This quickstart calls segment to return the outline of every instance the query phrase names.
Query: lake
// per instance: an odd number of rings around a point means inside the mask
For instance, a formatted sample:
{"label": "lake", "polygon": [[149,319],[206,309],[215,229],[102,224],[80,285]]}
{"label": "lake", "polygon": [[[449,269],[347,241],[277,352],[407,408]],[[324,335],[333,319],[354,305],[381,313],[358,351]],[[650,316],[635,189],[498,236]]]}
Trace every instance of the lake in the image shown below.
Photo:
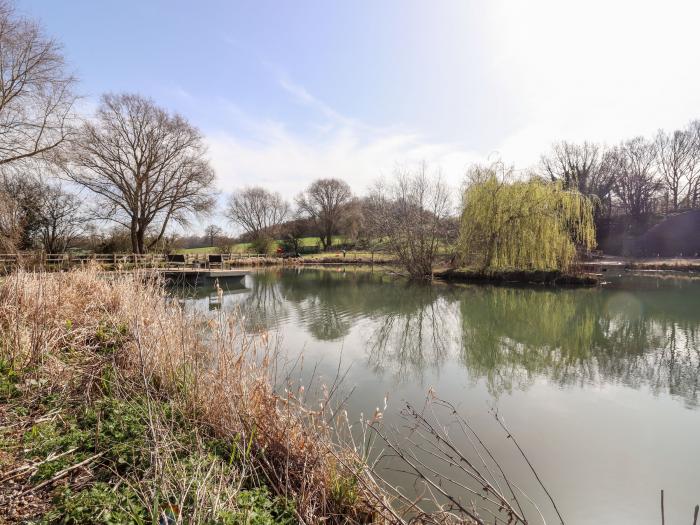
{"label": "lake", "polygon": [[[529,495],[544,504],[545,496],[489,411],[497,408],[554,498],[568,524],[633,523],[660,524],[659,491],[665,489],[667,523],[691,523],[693,506],[700,501],[700,279],[656,275],[612,276],[604,287],[588,289],[565,289],[471,285],[414,285],[381,272],[361,268],[331,269],[276,269],[252,273],[241,283],[225,284],[221,302],[214,289],[203,287],[186,292],[185,306],[204,311],[241,311],[247,331],[270,333],[291,358],[303,352],[304,364],[299,380],[307,380],[311,370],[324,381],[332,381],[339,367],[349,369],[343,383],[345,391],[352,391],[347,412],[367,418],[388,399],[384,419],[387,426],[400,423],[398,412],[406,401],[422,406],[429,388],[458,407],[488,444],[505,469]],[[385,473],[394,484],[409,485],[409,478],[399,473]],[[551,512],[545,515],[550,523],[556,521]]]}

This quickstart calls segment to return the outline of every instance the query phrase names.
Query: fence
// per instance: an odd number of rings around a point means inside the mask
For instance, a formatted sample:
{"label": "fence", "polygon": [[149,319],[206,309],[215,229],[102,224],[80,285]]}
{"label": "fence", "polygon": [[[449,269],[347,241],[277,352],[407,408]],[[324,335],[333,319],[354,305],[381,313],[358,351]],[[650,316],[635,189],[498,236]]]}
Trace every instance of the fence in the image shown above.
{"label": "fence", "polygon": [[266,257],[265,255],[251,253],[217,254],[142,254],[123,253],[103,254],[81,254],[71,253],[49,254],[41,252],[22,252],[11,254],[0,254],[0,267],[5,269],[19,267],[50,269],[66,269],[91,263],[110,268],[127,267],[154,268],[177,267],[202,267],[244,265]]}

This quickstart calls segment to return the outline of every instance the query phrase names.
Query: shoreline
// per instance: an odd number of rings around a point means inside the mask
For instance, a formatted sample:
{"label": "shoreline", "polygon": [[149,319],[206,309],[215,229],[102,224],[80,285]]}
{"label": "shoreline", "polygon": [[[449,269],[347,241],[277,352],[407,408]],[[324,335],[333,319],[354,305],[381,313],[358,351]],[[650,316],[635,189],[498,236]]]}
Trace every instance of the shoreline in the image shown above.
{"label": "shoreline", "polygon": [[591,287],[599,285],[601,281],[597,275],[584,273],[580,274],[570,273],[564,273],[557,271],[501,271],[488,273],[471,270],[447,270],[433,271],[433,278],[443,281],[457,283],[482,284],[509,284],[542,285],[576,287]]}

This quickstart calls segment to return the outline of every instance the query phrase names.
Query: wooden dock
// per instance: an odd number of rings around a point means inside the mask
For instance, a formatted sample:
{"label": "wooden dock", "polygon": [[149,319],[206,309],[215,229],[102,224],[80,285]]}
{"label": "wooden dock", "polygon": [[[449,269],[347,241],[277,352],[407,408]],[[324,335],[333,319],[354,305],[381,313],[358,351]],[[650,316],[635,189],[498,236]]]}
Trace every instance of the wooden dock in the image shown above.
{"label": "wooden dock", "polygon": [[251,272],[242,270],[226,269],[198,268],[192,268],[175,267],[171,268],[154,268],[151,270],[161,274],[169,279],[184,279],[188,280],[215,279],[242,279]]}
{"label": "wooden dock", "polygon": [[28,252],[20,254],[0,254],[0,275],[19,267],[45,271],[65,271],[90,264],[98,266],[103,272],[133,272],[156,273],[172,284],[182,283],[193,284],[211,284],[216,280],[229,283],[240,282],[251,272],[240,268],[255,267],[261,256],[254,254],[87,254],[83,255],[69,254],[46,254],[38,252]]}
{"label": "wooden dock", "polygon": [[203,276],[220,277],[239,277],[239,275],[218,273],[214,270],[229,272],[234,268],[258,265],[261,259],[266,259],[265,255],[245,253],[227,254],[159,254],[155,253],[143,254],[114,253],[110,254],[76,254],[72,253],[48,254],[41,252],[23,252],[14,254],[0,254],[0,270],[5,270],[21,267],[30,269],[65,270],[89,264],[93,264],[105,269],[115,270],[140,269],[152,269],[164,272],[172,272],[184,270],[190,273],[195,272]]}

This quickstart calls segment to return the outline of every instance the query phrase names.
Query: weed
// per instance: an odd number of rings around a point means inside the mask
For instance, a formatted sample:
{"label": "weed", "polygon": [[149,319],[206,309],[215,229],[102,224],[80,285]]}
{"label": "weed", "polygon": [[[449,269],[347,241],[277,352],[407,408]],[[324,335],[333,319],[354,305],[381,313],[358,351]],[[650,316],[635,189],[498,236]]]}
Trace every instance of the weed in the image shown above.
{"label": "weed", "polygon": [[0,356],[0,402],[9,400],[21,396],[21,392],[18,386],[19,378],[18,374],[11,365],[11,363]]}
{"label": "weed", "polygon": [[289,525],[297,523],[292,502],[283,498],[272,498],[266,488],[251,489],[238,492],[237,499],[238,510],[234,512],[224,512],[216,523],[220,525]]}
{"label": "weed", "polygon": [[105,452],[104,458],[112,463],[119,472],[123,473],[134,467],[145,468],[149,460],[147,453],[146,439],[148,431],[148,414],[146,406],[142,399],[134,398],[127,402],[113,397],[106,397],[98,400],[92,407],[86,409],[80,420],[80,426],[87,432],[91,430],[95,433],[90,438],[96,452]]}
{"label": "weed", "polygon": [[54,508],[45,515],[38,524],[43,525],[54,524],[69,525],[99,524],[108,525],[144,525],[151,522],[147,519],[148,513],[137,495],[129,486],[121,485],[117,488],[106,483],[98,482],[88,488],[74,493],[69,487],[62,490],[54,501]]}

